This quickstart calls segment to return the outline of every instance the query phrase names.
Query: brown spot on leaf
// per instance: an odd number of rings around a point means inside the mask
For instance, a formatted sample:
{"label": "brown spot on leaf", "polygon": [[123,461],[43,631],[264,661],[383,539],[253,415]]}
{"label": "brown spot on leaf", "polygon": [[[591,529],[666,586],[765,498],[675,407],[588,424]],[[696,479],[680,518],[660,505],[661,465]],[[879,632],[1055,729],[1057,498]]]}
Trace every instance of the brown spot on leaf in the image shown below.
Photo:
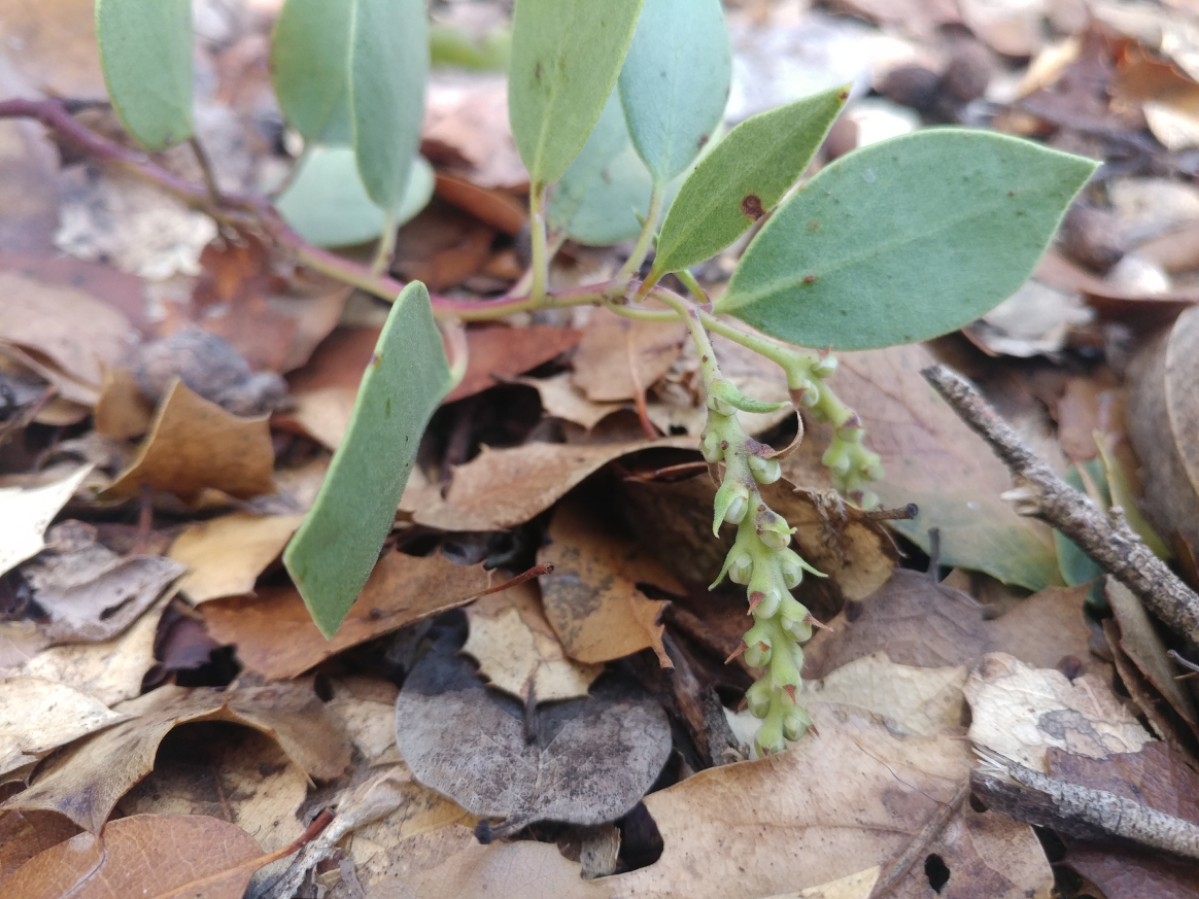
{"label": "brown spot on leaf", "polygon": [[765,213],[760,199],[757,195],[749,194],[742,199],[741,204],[741,209],[743,213],[755,221],[761,218]]}
{"label": "brown spot on leaf", "polygon": [[817,278],[814,274],[809,274],[804,276],[802,280],[805,285],[810,285],[816,282]]}

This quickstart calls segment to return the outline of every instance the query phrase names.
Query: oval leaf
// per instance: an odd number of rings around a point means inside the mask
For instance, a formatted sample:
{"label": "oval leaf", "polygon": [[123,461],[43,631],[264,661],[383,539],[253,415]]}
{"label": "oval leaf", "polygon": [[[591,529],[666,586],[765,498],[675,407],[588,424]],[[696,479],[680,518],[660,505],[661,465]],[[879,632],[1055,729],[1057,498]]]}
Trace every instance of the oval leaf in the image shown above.
{"label": "oval leaf", "polygon": [[281,12],[272,37],[271,62],[272,82],[281,108],[288,121],[306,140],[348,144],[351,139],[350,119],[347,88],[352,0],[287,0]]}
{"label": "oval leaf", "polygon": [[[351,147],[314,145],[308,149],[286,189],[276,200],[275,205],[289,225],[308,241],[319,246],[343,246],[361,243],[378,238],[385,226],[385,214],[367,195],[358,175],[354,151]],[[408,221],[427,205],[433,194],[434,176],[431,166],[419,155],[413,162],[413,168],[396,215],[396,226]]]}
{"label": "oval leaf", "polygon": [[418,281],[406,285],[390,311],[357,395],[346,437],[334,455],[315,502],[283,554],[284,563],[317,626],[327,638],[336,631],[370,575],[384,541],[394,522],[398,501],[412,469],[420,439],[433,412],[452,387],[452,378],[432,314],[427,289]]}
{"label": "oval leaf", "polygon": [[1094,170],[1095,162],[994,133],[949,128],[923,131],[872,145],[841,158],[817,174],[771,218],[747,249],[715,311],[732,314],[771,336],[800,345],[854,350],[919,341],[951,332],[977,318],[1015,291],[1033,270],[1069,203]]}
{"label": "oval leaf", "polygon": [[353,0],[350,30],[349,101],[353,139],[361,179],[369,197],[384,210],[394,208],[402,201],[412,160],[417,154],[425,101],[425,89],[429,66],[428,27],[424,0]]}
{"label": "oval leaf", "polygon": [[631,41],[643,0],[517,0],[514,12],[512,55],[509,76],[509,118],[516,144],[536,190],[559,178],[579,153],[602,112],[616,82]]}
{"label": "oval leaf", "polygon": [[619,99],[614,92],[582,150],[554,186],[547,211],[548,219],[552,227],[578,242],[595,246],[609,246],[636,236],[641,229],[641,218],[647,214],[652,184],[651,176],[633,148]]}
{"label": "oval leaf", "polygon": [[727,101],[731,76],[731,49],[720,0],[646,0],[619,79],[619,91],[633,144],[657,184],[664,184],[685,170],[697,157],[719,123]]}
{"label": "oval leaf", "polygon": [[682,186],[663,223],[651,276],[652,280],[710,258],[746,231],[758,218],[772,210],[810,162],[848,97],[847,88],[837,88],[752,117],[739,124],[701,161]]}
{"label": "oval leaf", "polygon": [[192,106],[193,72],[191,14],[191,0],[97,0],[95,10],[97,38],[105,82],[114,107],[125,129],[147,150],[156,151],[190,138],[193,133]]}

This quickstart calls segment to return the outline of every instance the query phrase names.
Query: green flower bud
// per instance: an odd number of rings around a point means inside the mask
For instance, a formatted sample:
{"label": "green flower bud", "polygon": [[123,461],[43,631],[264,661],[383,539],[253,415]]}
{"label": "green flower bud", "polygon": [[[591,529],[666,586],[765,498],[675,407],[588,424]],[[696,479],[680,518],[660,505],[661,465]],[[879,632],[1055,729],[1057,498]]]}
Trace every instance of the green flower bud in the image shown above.
{"label": "green flower bud", "polygon": [[778,569],[781,578],[788,589],[794,589],[802,583],[806,563],[794,550],[784,549],[777,558]]}
{"label": "green flower bud", "polygon": [[760,643],[747,643],[743,656],[746,664],[751,667],[758,668],[764,667],[769,663],[772,652],[771,648],[768,644]]}
{"label": "green flower bud", "polygon": [[851,464],[851,459],[847,448],[843,442],[835,438],[822,455],[821,463],[836,475],[843,475],[849,471]]}
{"label": "green flower bud", "polygon": [[713,533],[718,535],[720,526],[724,521],[733,524],[739,524],[744,518],[749,509],[750,497],[749,489],[743,484],[731,477],[726,476],[726,480],[718,490],[714,502]]}
{"label": "green flower bud", "polygon": [[744,586],[750,582],[754,568],[754,563],[751,554],[734,546],[730,553],[731,561],[727,567],[727,575],[732,582]]}
{"label": "green flower bud", "polygon": [[806,608],[792,597],[788,597],[789,603],[786,598],[781,605],[777,617],[781,627],[796,643],[803,643],[811,638],[813,631],[810,614]]}
{"label": "green flower bud", "polygon": [[791,654],[783,652],[774,652],[769,667],[771,688],[776,691],[782,691],[789,687],[796,691],[801,683],[800,670]]}
{"label": "green flower bud", "polygon": [[760,511],[755,522],[755,530],[762,543],[768,548],[774,551],[779,551],[787,547],[795,529],[790,527],[785,519],[764,506],[760,506]]}
{"label": "green flower bud", "polygon": [[812,725],[811,719],[801,707],[795,706],[787,711],[783,717],[782,728],[783,734],[787,740],[794,741],[799,739]]}
{"label": "green flower bud", "polygon": [[757,482],[764,485],[772,484],[780,479],[782,475],[781,464],[776,459],[750,455],[747,460],[748,465],[751,472]]}
{"label": "green flower bud", "polygon": [[710,426],[704,430],[701,440],[701,451],[705,460],[710,464],[715,464],[723,460],[727,444],[714,429]]}
{"label": "green flower bud", "polygon": [[747,587],[747,591],[752,605],[751,611],[755,618],[760,621],[774,618],[786,594],[779,585],[774,566],[768,564],[759,566]]}
{"label": "green flower bud", "polygon": [[806,381],[797,387],[791,389],[791,393],[793,402],[800,407],[810,409],[818,403],[821,395],[819,387],[809,381]]}
{"label": "green flower bud", "polygon": [[822,379],[826,379],[832,376],[838,368],[838,359],[830,354],[816,360],[812,365],[810,370],[813,376]]}
{"label": "green flower bud", "polygon": [[763,756],[783,752],[786,748],[783,731],[783,724],[778,715],[774,715],[764,721],[755,738],[755,744]]}
{"label": "green flower bud", "polygon": [[748,689],[745,695],[746,704],[751,714],[758,718],[765,718],[769,711],[772,704],[772,699],[769,685],[764,678],[753,683]]}

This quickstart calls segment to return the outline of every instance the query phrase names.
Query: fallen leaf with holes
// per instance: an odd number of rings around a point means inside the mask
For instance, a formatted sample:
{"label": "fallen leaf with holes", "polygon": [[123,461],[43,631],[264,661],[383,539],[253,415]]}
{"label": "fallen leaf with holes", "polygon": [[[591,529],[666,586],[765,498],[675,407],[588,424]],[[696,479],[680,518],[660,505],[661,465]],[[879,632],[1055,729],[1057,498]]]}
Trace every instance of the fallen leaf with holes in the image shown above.
{"label": "fallen leaf with holes", "polygon": [[649,599],[641,589],[645,584],[679,596],[686,591],[660,561],[632,538],[596,523],[583,503],[568,501],[558,505],[548,532],[549,540],[538,553],[538,561],[555,567],[552,573],[539,578],[545,615],[570,657],[584,663],[598,663],[620,658],[652,647],[664,667],[671,667],[662,642],[663,626],[658,623],[665,601]]}
{"label": "fallen leaf with holes", "polygon": [[1000,618],[986,620],[983,608],[971,596],[920,573],[900,568],[886,585],[862,603],[853,603],[828,623],[828,630],[818,631],[805,649],[805,677],[818,678],[855,659],[882,651],[895,663],[923,667],[959,666],[974,667],[986,653],[1000,651],[1020,655],[1026,662],[1048,669],[1067,655],[1079,659],[1084,671],[1100,671],[1099,663],[1089,657],[1090,632],[1083,609],[1088,587],[1050,588],[1025,599]]}
{"label": "fallen leaf with holes", "polygon": [[267,418],[242,419],[201,397],[176,380],[160,405],[151,430],[144,440],[131,464],[103,491],[106,497],[125,498],[136,496],[143,486],[171,493],[188,502],[193,501],[208,487],[238,498],[246,498],[274,492],[273,477],[274,455]]}
{"label": "fallen leaf with holes", "polygon": [[[966,782],[971,765],[969,747],[953,731],[926,737],[900,734],[870,715],[834,705],[814,705],[811,712],[820,736],[803,740],[785,752],[760,761],[739,763],[707,770],[646,798],[645,804],[666,842],[663,854],[654,865],[603,881],[614,895],[644,898],[685,895],[693,899],[718,899],[731,895],[762,896],[796,893],[861,871],[865,866],[886,866],[921,839],[921,833]],[[1031,828],[996,814],[977,812],[964,802],[917,857],[939,856],[961,895],[1013,898],[1049,894],[1054,875]],[[919,861],[903,874],[890,895],[905,897],[928,896],[930,886],[924,865]]]}
{"label": "fallen leaf with holes", "polygon": [[55,517],[66,504],[93,468],[89,464],[65,473],[58,473],[57,479],[47,482],[42,479],[31,482],[29,486],[0,487],[0,574],[6,573],[21,562],[34,556],[45,547],[45,532]]}
{"label": "fallen leaf with holes", "polygon": [[687,334],[687,327],[682,321],[654,322],[627,319],[601,308],[594,311],[578,349],[573,358],[574,382],[590,401],[605,402],[630,400],[641,396],[665,374],[679,357]]}
{"label": "fallen leaf with holes", "polygon": [[15,350],[20,361],[53,383],[61,397],[86,406],[94,405],[106,371],[115,367],[128,355],[133,329],[124,315],[113,307],[79,290],[45,283],[15,272],[0,272],[0,293],[5,299],[0,315],[0,351]]}
{"label": "fallen leaf with holes", "polygon": [[178,585],[180,590],[195,604],[221,597],[238,596],[252,593],[258,576],[277,559],[302,520],[302,515],[259,516],[240,512],[199,523],[185,528],[172,545],[169,554],[170,558],[190,569]]}
{"label": "fallen leaf with holes", "polygon": [[477,458],[455,469],[448,495],[442,498],[439,485],[409,487],[400,501],[401,510],[411,510],[415,523],[447,531],[480,531],[501,530],[527,521],[551,506],[571,489],[607,463],[635,452],[658,448],[695,449],[695,441],[687,436],[587,445],[545,443],[536,442],[505,449],[485,449]]}
{"label": "fallen leaf with holes", "polygon": [[478,600],[466,610],[471,632],[462,651],[478,660],[480,673],[493,686],[530,703],[586,696],[590,685],[603,670],[601,666],[581,664],[570,659],[546,618],[535,585],[524,583]]}
{"label": "fallen leaf with holes", "polygon": [[258,596],[205,602],[200,611],[212,636],[219,642],[237,644],[239,658],[247,668],[271,680],[291,678],[347,648],[467,602],[491,586],[491,576],[480,566],[460,566],[440,556],[416,557],[392,551],[381,557],[363,590],[333,639],[326,639],[315,626],[297,591],[292,586],[260,588]]}
{"label": "fallen leaf with holes", "polygon": [[304,830],[299,814],[308,794],[309,776],[288,758],[280,746],[266,734],[246,728],[233,728],[223,724],[192,724],[168,734],[159,747],[154,769],[119,800],[116,811],[122,817],[137,815],[185,815],[206,816],[231,823],[250,834],[267,852],[281,849],[300,837]]}
{"label": "fallen leaf with holes", "polygon": [[116,710],[132,718],[73,744],[43,766],[26,790],[10,797],[0,809],[56,811],[90,832],[98,832],[120,799],[153,769],[158,747],[164,737],[178,725],[202,721],[226,721],[260,730],[275,739],[293,762],[313,778],[330,779],[342,772],[350,761],[349,746],[307,684],[295,683],[227,691],[165,687],[121,705]]}
{"label": "fallen leaf with holes", "polygon": [[208,899],[241,899],[254,872],[267,860],[254,838],[236,826],[214,818],[189,815],[140,815],[112,821],[100,835],[82,833],[37,855],[0,884],[0,892],[25,899],[54,899],[68,895],[81,897],[202,895]]}
{"label": "fallen leaf with holes", "polygon": [[21,575],[33,589],[36,601],[49,620],[38,623],[47,639],[55,643],[108,641],[125,631],[171,587],[184,572],[184,566],[165,557],[144,555],[120,556],[93,540],[90,527],[74,522],[67,522],[52,529],[49,536],[51,544],[61,540],[63,549],[47,551],[21,567]]}
{"label": "fallen leaf with holes", "polygon": [[662,710],[653,700],[617,695],[593,696],[530,708],[483,685],[470,664],[442,642],[417,662],[404,684],[396,704],[397,745],[417,780],[445,795],[478,817],[504,819],[491,833],[513,833],[532,821],[547,820],[581,824],[610,823],[631,809],[652,785],[670,753],[670,727]]}
{"label": "fallen leaf with holes", "polygon": [[0,775],[37,761],[53,750],[88,734],[125,720],[128,716],[111,710],[92,696],[63,684],[39,678],[16,676],[0,681]]}
{"label": "fallen leaf with holes", "polygon": [[27,658],[8,673],[51,680],[85,692],[108,707],[141,694],[146,673],[155,665],[155,649],[158,626],[164,609],[170,601],[170,595],[164,594],[155,605],[145,612],[125,631],[113,639],[102,642],[64,645],[47,648]]}
{"label": "fallen leaf with holes", "polygon": [[1057,670],[1035,669],[1004,653],[987,654],[981,665],[971,676],[964,690],[973,715],[968,737],[976,746],[1044,773],[1046,753],[1052,747],[1075,754],[1099,758],[1118,752],[1134,752],[1153,739],[1108,687],[1090,676],[1082,676],[1071,682]]}

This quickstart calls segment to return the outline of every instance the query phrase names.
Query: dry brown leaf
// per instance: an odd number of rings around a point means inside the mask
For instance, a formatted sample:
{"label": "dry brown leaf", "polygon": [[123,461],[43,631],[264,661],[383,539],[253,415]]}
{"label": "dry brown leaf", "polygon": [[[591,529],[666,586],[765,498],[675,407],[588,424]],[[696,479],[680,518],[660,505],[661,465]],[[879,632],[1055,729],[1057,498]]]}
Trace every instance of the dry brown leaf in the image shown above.
{"label": "dry brown leaf", "polygon": [[149,428],[153,419],[153,406],[144,398],[132,370],[126,367],[118,367],[107,372],[94,408],[95,433],[118,440],[129,440],[143,435]]}
{"label": "dry brown leaf", "polygon": [[877,652],[885,652],[893,662],[920,667],[974,666],[986,653],[1000,651],[1015,654],[1037,667],[1052,668],[1064,657],[1075,656],[1086,671],[1099,671],[1098,663],[1090,658],[1089,643],[1091,636],[1083,611],[1088,587],[1051,588],[1021,601],[1014,609],[997,619],[986,620],[983,608],[969,596],[915,571],[897,570],[890,582],[866,601],[853,606],[828,623],[830,630],[818,632],[806,648],[805,677],[820,677],[853,660]]}
{"label": "dry brown leaf", "polygon": [[173,493],[186,501],[193,501],[208,487],[238,498],[246,498],[274,492],[273,473],[274,455],[267,417],[243,419],[200,397],[177,380],[160,405],[151,431],[144,440],[131,464],[103,491],[108,497],[125,498],[137,495],[142,487]]}
{"label": "dry brown leaf", "polygon": [[[812,710],[818,734],[773,757],[706,770],[645,800],[663,837],[666,849],[652,866],[603,880],[612,895],[640,898],[686,896],[690,899],[788,894],[850,875],[872,865],[885,865],[903,853],[967,778],[971,763],[968,748],[956,733],[941,733],[934,737],[900,736],[881,722],[842,707],[817,705]],[[1032,830],[995,814],[973,812],[967,803],[920,857],[935,853],[942,859],[961,895],[1009,898],[1048,893],[1054,879]],[[898,883],[892,895],[904,897],[928,896],[929,881],[920,863]]]}
{"label": "dry brown leaf", "polygon": [[436,171],[435,176],[435,193],[439,198],[472,215],[477,219],[502,233],[515,237],[528,219],[528,209],[516,200],[510,192],[485,187],[443,171]]}
{"label": "dry brown leaf", "polygon": [[590,430],[607,416],[618,410],[626,408],[626,403],[598,403],[589,399],[575,386],[571,372],[563,372],[547,378],[534,378],[528,377],[513,379],[517,382],[531,387],[538,391],[542,406],[547,416],[578,424],[586,430]]}
{"label": "dry brown leaf", "polygon": [[177,725],[201,721],[226,721],[258,729],[274,738],[292,761],[314,778],[329,779],[340,774],[349,763],[349,746],[306,683],[227,691],[163,688],[120,706],[118,711],[135,717],[82,740],[55,756],[39,771],[29,788],[5,801],[4,809],[57,811],[86,830],[98,833],[122,796],[152,770],[160,741]]}
{"label": "dry brown leaf", "polygon": [[0,574],[6,573],[21,562],[34,556],[45,547],[45,533],[50,524],[93,468],[90,464],[65,472],[58,472],[54,479],[48,481],[45,474],[35,480],[30,479],[29,486],[9,486],[0,488]]}
{"label": "dry brown leaf", "polygon": [[246,667],[272,680],[292,678],[340,651],[442,611],[462,605],[490,587],[490,575],[480,566],[460,566],[440,556],[415,557],[393,552],[382,555],[363,590],[333,639],[326,639],[314,625],[302,599],[292,586],[263,588],[255,598],[208,601],[200,608],[209,631],[216,640],[237,645],[239,658]]}
{"label": "dry brown leaf", "polygon": [[597,524],[582,502],[567,501],[557,507],[548,534],[550,540],[538,553],[538,562],[554,566],[553,573],[539,578],[545,615],[570,657],[588,663],[607,662],[652,647],[664,667],[671,667],[662,642],[663,627],[658,621],[666,602],[647,598],[638,585],[648,584],[677,595],[686,591],[662,563],[628,535],[617,535]]}
{"label": "dry brown leaf", "polygon": [[78,827],[57,813],[37,812],[25,813],[9,811],[0,811],[0,883],[22,865],[38,854],[69,839],[81,831]]}
{"label": "dry brown leaf", "polygon": [[687,436],[590,445],[535,443],[504,449],[485,449],[475,460],[454,469],[454,477],[447,496],[442,498],[439,486],[410,486],[400,501],[400,509],[412,511],[413,520],[418,524],[449,531],[478,531],[501,530],[527,521],[551,506],[571,489],[608,462],[642,450],[660,448],[695,448],[695,441]]}
{"label": "dry brown leaf", "polygon": [[243,728],[233,729],[223,725],[193,725],[167,735],[159,748],[154,770],[122,797],[116,809],[122,816],[143,815],[203,815],[231,823],[250,834],[267,852],[281,849],[300,837],[304,829],[298,815],[308,793],[309,779],[305,772],[289,760],[279,745],[265,734]]}
{"label": "dry brown leaf", "polygon": [[486,188],[520,188],[528,183],[528,175],[517,151],[508,125],[506,80],[500,75],[490,73],[467,78],[433,79],[428,96],[422,150],[430,159],[455,169],[472,183]]}
{"label": "dry brown leaf", "polygon": [[635,399],[664,376],[678,358],[687,335],[687,326],[682,322],[652,322],[627,319],[602,308],[594,310],[573,361],[574,382],[590,400],[601,402],[621,401]]}
{"label": "dry brown leaf", "polygon": [[91,527],[78,522],[64,522],[51,530],[47,538],[53,548],[20,567],[21,575],[35,591],[37,601],[47,618],[40,626],[47,639],[55,643],[106,642],[124,632],[163,595],[174,592],[173,585],[186,569],[180,564],[160,556],[142,555],[120,556],[95,541]]}
{"label": "dry brown leaf", "polygon": [[36,677],[18,676],[0,681],[0,775],[38,760],[54,749],[108,726],[126,720],[128,716],[111,710],[92,696],[66,685]]}
{"label": "dry brown leaf", "polygon": [[352,742],[367,764],[371,766],[394,763],[401,761],[395,746],[395,702],[399,690],[392,682],[361,676],[353,676],[331,680],[330,689],[333,695],[325,704],[326,708],[338,721],[341,729]]}
{"label": "dry brown leaf", "polygon": [[462,650],[479,661],[479,674],[490,680],[490,684],[528,703],[574,698],[587,695],[589,686],[603,670],[601,665],[579,663],[571,659],[546,618],[535,586],[528,582],[479,599],[466,610],[471,632]]}
{"label": "dry brown leaf", "polygon": [[239,512],[203,522],[187,527],[171,546],[169,557],[190,569],[178,585],[180,590],[195,604],[217,598],[252,594],[258,576],[277,559],[302,520],[304,515],[258,516]]}
{"label": "dry brown leaf", "polygon": [[1044,40],[1044,20],[1048,13],[1048,0],[966,0],[959,0],[958,5],[963,22],[972,32],[1000,54],[1021,57],[1031,56],[1039,50]]}
{"label": "dry brown leaf", "polygon": [[1179,316],[1171,329],[1142,348],[1129,371],[1128,431],[1142,466],[1145,493],[1142,509],[1156,530],[1168,539],[1177,533],[1192,547],[1199,547],[1199,417],[1194,400],[1194,385],[1199,382],[1199,308],[1192,308]]}
{"label": "dry brown leaf", "polygon": [[0,37],[7,48],[5,57],[39,88],[52,94],[100,101],[107,96],[101,71],[94,26],[94,4],[86,0],[53,0],[45,4],[30,5],[20,0],[4,0],[0,5]]}
{"label": "dry brown leaf", "polygon": [[50,379],[62,397],[89,406],[96,402],[105,371],[115,367],[127,357],[133,329],[124,315],[109,305],[79,290],[43,283],[27,276],[11,272],[0,272],[0,294],[6,298],[0,313],[0,345],[14,347],[45,363],[36,369]]}
{"label": "dry brown leaf", "polygon": [[584,337],[584,333],[575,329],[544,326],[517,328],[493,326],[469,329],[466,334],[468,349],[468,367],[464,378],[447,397],[445,403],[473,395],[539,366],[572,348]]}
{"label": "dry brown leaf", "polygon": [[969,736],[974,745],[1044,773],[1048,749],[1057,748],[1076,754],[1100,758],[1113,753],[1136,751],[1152,739],[1107,686],[1085,674],[1071,682],[1059,671],[1033,668],[1002,652],[986,655],[981,666],[971,675],[964,691],[973,713]]}
{"label": "dry brown leaf", "polygon": [[0,884],[3,893],[28,899],[58,899],[67,895],[81,899],[106,899],[119,896],[165,897],[184,895],[204,896],[208,899],[241,899],[253,874],[265,859],[255,839],[234,825],[211,817],[187,815],[140,815],[114,821],[105,827],[102,834],[82,833],[37,855]]}

